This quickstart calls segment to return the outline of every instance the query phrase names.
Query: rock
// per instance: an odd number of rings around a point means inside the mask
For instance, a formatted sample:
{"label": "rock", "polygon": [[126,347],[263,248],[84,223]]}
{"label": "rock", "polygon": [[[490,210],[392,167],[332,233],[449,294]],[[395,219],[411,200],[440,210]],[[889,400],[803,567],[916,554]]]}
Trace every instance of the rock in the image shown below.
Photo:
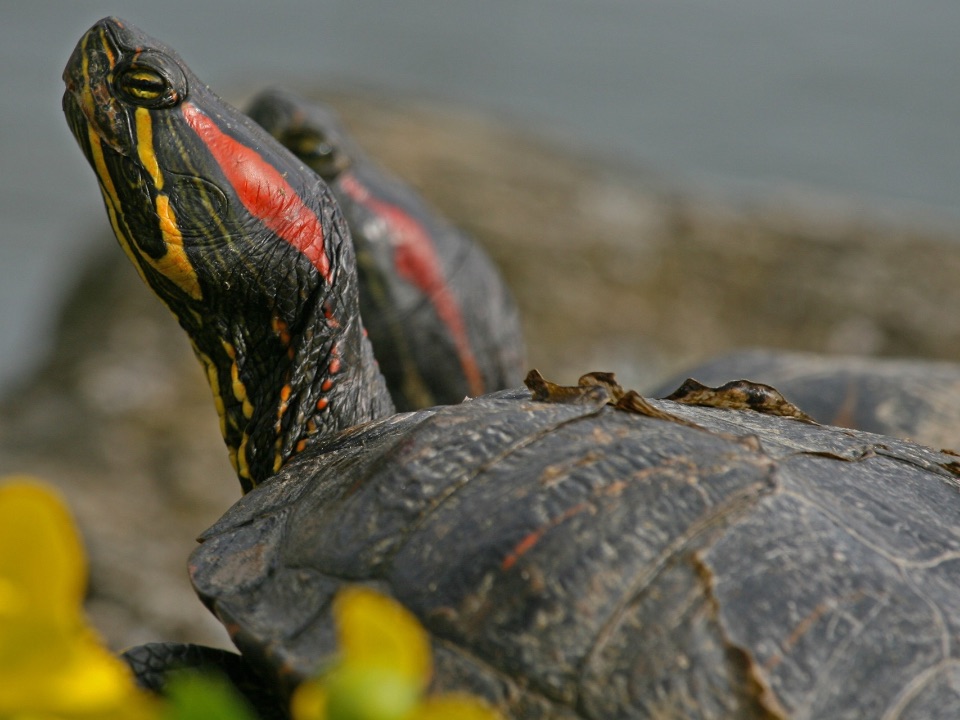
{"label": "rock", "polygon": [[[850,202],[812,210],[781,203],[749,207],[705,199],[576,151],[563,144],[534,139],[491,119],[428,104],[412,105],[345,95],[334,99],[349,127],[374,156],[419,188],[437,207],[481,240],[504,270],[522,306],[532,368],[569,383],[586,370],[613,369],[625,386],[644,388],[690,364],[732,348],[752,346],[954,359],[960,356],[960,234],[891,223]],[[126,259],[107,237],[66,302],[53,353],[43,368],[7,395],[0,414],[0,472],[31,472],[60,486],[77,516],[91,556],[90,613],[113,648],[154,640],[185,640],[227,646],[225,633],[191,593],[184,565],[194,539],[239,496],[201,370],[176,322],[143,286]]]}

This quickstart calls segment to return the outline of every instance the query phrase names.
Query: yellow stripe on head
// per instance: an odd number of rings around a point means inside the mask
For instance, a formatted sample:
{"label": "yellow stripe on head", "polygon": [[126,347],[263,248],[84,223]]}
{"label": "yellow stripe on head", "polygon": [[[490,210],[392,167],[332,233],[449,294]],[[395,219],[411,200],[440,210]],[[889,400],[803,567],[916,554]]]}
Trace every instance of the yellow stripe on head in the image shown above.
{"label": "yellow stripe on head", "polygon": [[202,294],[197,275],[184,249],[182,236],[179,229],[173,209],[170,205],[169,198],[163,194],[158,194],[156,200],[156,207],[161,235],[167,252],[160,258],[154,259],[145,255],[146,260],[155,268],[172,281],[194,300],[201,300]]}
{"label": "yellow stripe on head", "polygon": [[118,242],[130,261],[145,284],[149,285],[140,263],[138,253],[134,251],[129,238],[120,223],[117,213],[121,205],[111,176],[107,168],[99,136],[88,125],[88,138],[95,171],[98,177],[102,195],[103,195],[110,223]]}
{"label": "yellow stripe on head", "polygon": [[151,177],[159,193],[163,188],[163,179],[155,153],[153,145],[152,119],[148,110],[139,106],[135,111],[137,142],[137,150],[140,161]]}
{"label": "yellow stripe on head", "polygon": [[[86,50],[90,39],[89,35],[83,38],[81,73],[88,90],[79,96],[79,101],[83,110],[85,115],[89,118],[95,117],[95,103],[92,92],[89,91],[90,79],[89,61],[90,53]],[[113,56],[110,54],[110,65],[113,66]],[[108,46],[106,42],[101,42],[102,46],[106,49]],[[105,33],[101,30],[100,35],[102,40]]]}
{"label": "yellow stripe on head", "polygon": [[150,176],[157,191],[156,200],[156,210],[159,221],[159,227],[166,251],[163,257],[155,259],[145,255],[144,260],[169,279],[194,300],[202,299],[202,294],[197,276],[183,246],[183,240],[174,211],[170,204],[169,197],[162,192],[164,181],[156,155],[153,143],[153,120],[148,109],[140,107],[135,112],[137,139],[137,151],[141,164]]}

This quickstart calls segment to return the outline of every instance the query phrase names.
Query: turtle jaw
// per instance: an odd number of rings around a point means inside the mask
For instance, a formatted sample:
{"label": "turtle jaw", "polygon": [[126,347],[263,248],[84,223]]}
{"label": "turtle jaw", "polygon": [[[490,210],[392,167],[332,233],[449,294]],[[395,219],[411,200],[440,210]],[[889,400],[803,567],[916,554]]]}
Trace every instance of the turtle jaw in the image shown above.
{"label": "turtle jaw", "polygon": [[[63,102],[64,110],[71,119],[71,128],[83,148],[79,130],[93,133],[116,153],[129,154],[134,146],[129,119],[111,91],[109,81],[120,61],[137,47],[132,44],[133,36],[125,36],[126,43],[121,40],[126,23],[116,18],[104,18],[89,29],[75,47],[61,75],[66,87]],[[85,125],[79,119],[80,113],[86,119]]]}
{"label": "turtle jaw", "polygon": [[89,135],[92,130],[96,136],[96,131],[92,126],[89,116],[84,111],[77,94],[69,83],[62,97],[62,108],[70,130],[84,155],[93,167],[95,162],[91,149]]}

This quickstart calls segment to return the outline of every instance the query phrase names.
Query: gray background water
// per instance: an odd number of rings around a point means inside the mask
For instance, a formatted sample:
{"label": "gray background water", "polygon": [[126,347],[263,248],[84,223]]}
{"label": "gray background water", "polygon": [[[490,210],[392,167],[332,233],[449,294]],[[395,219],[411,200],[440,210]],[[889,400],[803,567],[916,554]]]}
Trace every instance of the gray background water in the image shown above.
{"label": "gray background water", "polygon": [[0,0],[0,386],[25,368],[43,348],[60,288],[69,284],[76,260],[106,225],[94,179],[68,133],[59,110],[61,68],[80,34],[101,16],[116,13],[176,47],[201,77],[223,94],[285,81],[335,87],[355,86],[457,101],[575,141],[577,151],[588,149],[727,190],[760,194],[787,185],[813,188],[819,193],[859,196],[877,204],[960,221],[960,91],[960,1],[916,0],[898,3],[865,0],[459,0],[328,0],[324,2],[140,0],[49,2]]}

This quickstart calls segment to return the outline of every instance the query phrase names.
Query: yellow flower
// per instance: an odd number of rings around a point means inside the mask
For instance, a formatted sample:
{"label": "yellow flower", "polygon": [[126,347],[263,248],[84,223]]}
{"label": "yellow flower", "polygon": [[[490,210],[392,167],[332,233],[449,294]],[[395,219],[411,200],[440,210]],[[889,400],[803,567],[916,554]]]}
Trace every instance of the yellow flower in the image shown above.
{"label": "yellow flower", "polygon": [[0,488],[0,679],[0,717],[27,720],[46,718],[136,719],[155,717],[153,701],[135,687],[129,668],[101,645],[81,611],[86,579],[86,564],[81,542],[65,505],[53,491],[25,477],[10,477]]}
{"label": "yellow flower", "polygon": [[340,591],[334,601],[333,612],[341,650],[339,662],[321,677],[301,685],[294,695],[291,708],[294,720],[495,720],[500,716],[479,699],[463,694],[448,694],[423,698],[432,672],[429,638],[413,615],[397,602],[367,588],[353,585]]}
{"label": "yellow flower", "polygon": [[[29,478],[15,477],[0,484],[0,720],[149,720],[203,717],[247,718],[247,713],[230,689],[203,678],[184,677],[178,702],[163,704],[137,689],[127,666],[104,648],[85,619],[82,608],[87,566],[80,539],[65,505],[54,492]],[[343,589],[333,603],[341,650],[340,661],[320,679],[303,684],[294,696],[292,710],[295,720],[497,720],[498,715],[476,698],[457,694],[423,697],[432,672],[429,638],[413,616],[396,602],[361,586]]]}

